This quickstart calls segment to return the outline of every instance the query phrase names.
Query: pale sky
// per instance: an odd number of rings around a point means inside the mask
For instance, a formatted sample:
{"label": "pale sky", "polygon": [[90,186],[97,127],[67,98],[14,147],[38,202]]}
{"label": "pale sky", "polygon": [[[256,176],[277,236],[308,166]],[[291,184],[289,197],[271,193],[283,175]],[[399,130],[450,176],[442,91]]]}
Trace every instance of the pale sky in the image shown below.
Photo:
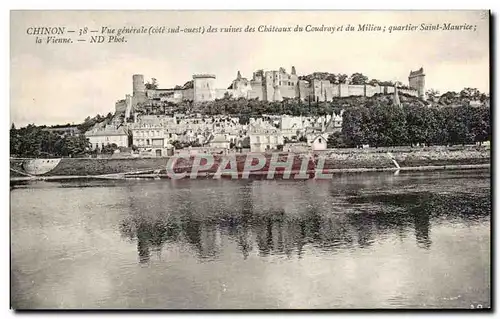
{"label": "pale sky", "polygon": [[[479,11],[228,11],[41,11],[11,12],[11,121],[19,127],[30,123],[51,125],[82,122],[85,117],[114,112],[114,103],[132,91],[132,74],[144,74],[146,80],[155,77],[163,89],[183,84],[198,73],[211,73],[217,75],[217,88],[227,88],[239,69],[244,77],[251,78],[254,71],[259,69],[276,70],[283,66],[289,73],[292,65],[300,76],[317,71],[349,74],[360,72],[371,78],[407,83],[409,71],[424,67],[426,75],[426,89],[433,88],[441,92],[458,91],[465,87],[473,87],[489,94],[489,20],[487,12]],[[310,32],[274,33],[228,33],[196,34],[127,35],[127,43],[97,44],[76,41],[78,33],[67,33],[61,37],[73,37],[73,44],[36,44],[35,36],[26,34],[29,27],[63,26],[72,31],[86,26],[92,30],[104,27],[116,28],[145,26],[194,27],[211,25],[215,27],[276,26],[333,26],[367,24],[391,26],[418,25],[423,24],[466,24],[476,26],[475,31],[355,32],[314,33]]]}

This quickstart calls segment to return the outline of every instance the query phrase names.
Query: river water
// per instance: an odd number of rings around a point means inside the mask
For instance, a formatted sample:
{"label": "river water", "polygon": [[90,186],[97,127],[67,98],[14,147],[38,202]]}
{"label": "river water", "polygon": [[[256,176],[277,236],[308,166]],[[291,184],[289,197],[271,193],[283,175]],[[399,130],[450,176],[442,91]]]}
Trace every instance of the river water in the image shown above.
{"label": "river water", "polygon": [[490,170],[408,173],[372,173],[338,175],[332,180],[287,181],[243,180],[150,180],[37,182],[11,187],[11,305],[17,309],[47,308],[264,309],[274,308],[287,309],[414,308],[485,308],[490,306]]}

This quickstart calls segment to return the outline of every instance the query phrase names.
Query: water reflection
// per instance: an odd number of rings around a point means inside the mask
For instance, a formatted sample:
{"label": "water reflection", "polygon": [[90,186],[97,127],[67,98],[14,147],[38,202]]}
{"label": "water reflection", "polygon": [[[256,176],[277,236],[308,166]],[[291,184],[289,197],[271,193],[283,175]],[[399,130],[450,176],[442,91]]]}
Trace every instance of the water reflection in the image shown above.
{"label": "water reflection", "polygon": [[490,172],[440,172],[360,175],[341,175],[330,181],[163,181],[140,180],[43,182],[17,186],[12,192],[11,213],[13,304],[14,308],[114,308],[224,309],[277,308],[283,309],[314,308],[430,308],[437,307],[468,308],[473,304],[490,305]]}
{"label": "water reflection", "polygon": [[[153,253],[160,254],[163,246],[169,244],[189,247],[200,261],[209,261],[217,259],[227,240],[236,244],[243,259],[247,259],[254,250],[261,258],[269,255],[302,258],[306,247],[331,254],[341,250],[368,249],[377,242],[393,238],[405,238],[414,235],[416,247],[428,250],[432,247],[431,224],[443,222],[475,222],[490,215],[489,194],[457,193],[440,193],[422,191],[398,193],[365,192],[358,186],[353,188],[345,187],[343,192],[331,191],[332,184],[322,183],[303,183],[292,188],[268,182],[255,181],[244,184],[210,188],[205,187],[197,188],[191,184],[190,192],[182,192],[183,186],[175,186],[166,194],[162,193],[148,198],[148,203],[141,202],[145,197],[135,197],[129,206],[129,215],[122,220],[120,227],[121,235],[137,243],[138,258],[140,263],[148,263]],[[145,207],[149,207],[147,212],[140,211]]]}

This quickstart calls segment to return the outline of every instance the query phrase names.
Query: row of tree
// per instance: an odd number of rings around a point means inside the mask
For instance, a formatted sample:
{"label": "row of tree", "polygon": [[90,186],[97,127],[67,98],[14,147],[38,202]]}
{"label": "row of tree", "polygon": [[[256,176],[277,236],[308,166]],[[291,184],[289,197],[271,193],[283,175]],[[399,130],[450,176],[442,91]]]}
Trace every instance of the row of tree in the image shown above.
{"label": "row of tree", "polygon": [[[327,80],[335,84],[345,84],[349,83],[355,85],[366,85],[364,84],[372,85],[389,86],[393,86],[397,83],[390,81],[385,81],[374,79],[369,80],[367,76],[359,72],[353,73],[350,77],[346,74],[339,73],[339,74],[332,73],[326,72],[314,72],[314,73],[302,76],[298,76],[300,80],[305,80],[310,82],[314,79],[321,80]],[[400,87],[404,87],[401,82],[397,82]]]}
{"label": "row of tree", "polygon": [[361,106],[348,109],[343,113],[342,132],[331,136],[329,143],[330,147],[355,147],[365,144],[375,146],[428,145],[450,145],[467,144],[491,140],[490,110],[487,106],[473,107],[466,105],[455,107],[432,108],[415,105],[407,105],[400,107],[390,104],[378,104],[371,107]]}
{"label": "row of tree", "polygon": [[10,132],[10,150],[11,156],[28,157],[39,157],[41,158],[54,156],[61,157],[73,157],[82,155],[86,153],[90,150],[89,142],[83,134],[71,135],[67,135],[50,131],[43,127],[38,127],[32,124],[19,129],[12,126]]}

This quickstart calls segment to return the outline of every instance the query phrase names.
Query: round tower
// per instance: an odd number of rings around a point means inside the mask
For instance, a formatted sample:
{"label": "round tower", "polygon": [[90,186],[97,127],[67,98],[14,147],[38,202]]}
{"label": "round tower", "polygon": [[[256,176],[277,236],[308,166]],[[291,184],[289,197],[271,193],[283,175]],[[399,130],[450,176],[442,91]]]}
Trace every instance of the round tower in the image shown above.
{"label": "round tower", "polygon": [[145,94],[145,89],[144,76],[141,74],[137,74],[133,75],[133,96],[141,95]]}

